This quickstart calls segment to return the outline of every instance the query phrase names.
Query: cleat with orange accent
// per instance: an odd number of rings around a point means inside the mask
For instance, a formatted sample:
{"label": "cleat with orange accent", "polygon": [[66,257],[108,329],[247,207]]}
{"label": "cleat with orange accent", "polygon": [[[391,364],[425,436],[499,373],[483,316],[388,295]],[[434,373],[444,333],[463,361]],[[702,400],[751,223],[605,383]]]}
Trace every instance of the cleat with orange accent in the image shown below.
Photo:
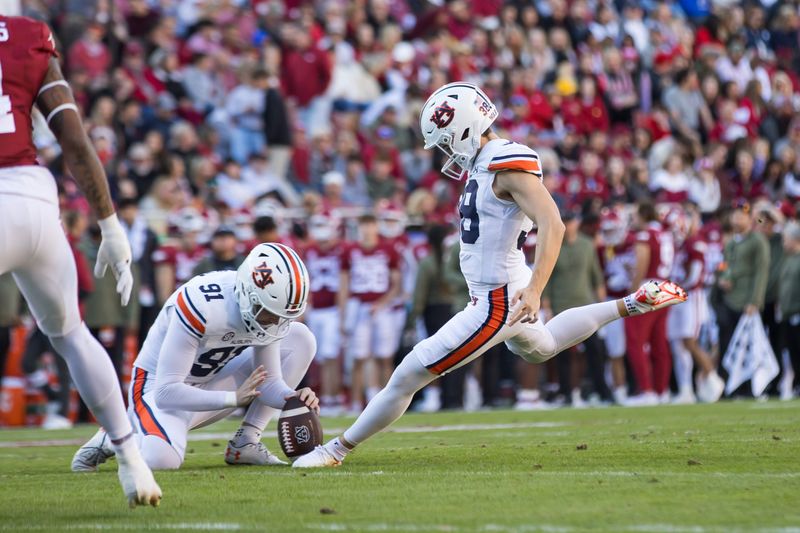
{"label": "cleat with orange accent", "polygon": [[668,280],[658,282],[656,281],[649,281],[644,284],[629,298],[629,302],[633,305],[638,313],[645,313],[658,310],[666,307],[682,303],[687,300],[687,294],[685,290],[678,285]]}
{"label": "cleat with orange accent", "polygon": [[332,467],[340,466],[343,463],[333,455],[325,446],[318,446],[314,450],[295,459],[292,465],[295,468],[309,468]]}

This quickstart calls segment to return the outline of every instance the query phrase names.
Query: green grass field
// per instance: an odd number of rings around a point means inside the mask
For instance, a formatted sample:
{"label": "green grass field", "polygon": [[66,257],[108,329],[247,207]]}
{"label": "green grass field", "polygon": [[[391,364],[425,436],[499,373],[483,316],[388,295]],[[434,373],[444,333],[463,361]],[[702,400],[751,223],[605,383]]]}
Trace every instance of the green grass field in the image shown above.
{"label": "green grass field", "polygon": [[[381,434],[352,454],[341,468],[321,471],[300,471],[277,467],[228,467],[221,461],[227,435],[236,425],[229,421],[195,433],[181,471],[157,473],[165,497],[160,507],[129,510],[117,485],[114,461],[95,474],[72,474],[68,467],[77,442],[89,437],[95,428],[83,427],[68,431],[0,430],[0,530],[189,530],[487,532],[657,531],[690,533],[752,531],[800,532],[800,402],[780,403],[735,402],[706,406],[673,406],[631,409],[560,410],[526,413],[503,411],[404,416],[390,433]],[[346,427],[347,419],[323,419],[328,434]],[[275,451],[279,450],[271,427],[267,444]],[[28,446],[28,440],[49,446]]]}

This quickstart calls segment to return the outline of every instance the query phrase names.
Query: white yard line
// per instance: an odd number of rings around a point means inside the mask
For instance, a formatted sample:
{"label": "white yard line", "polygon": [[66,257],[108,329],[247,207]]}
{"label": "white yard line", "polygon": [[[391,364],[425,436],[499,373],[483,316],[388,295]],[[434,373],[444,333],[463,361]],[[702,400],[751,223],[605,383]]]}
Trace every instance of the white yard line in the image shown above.
{"label": "white yard line", "polygon": [[[462,532],[493,533],[572,533],[582,531],[588,531],[595,528],[566,526],[550,524],[522,525],[510,526],[492,523],[465,527],[447,524],[429,524],[421,525],[417,524],[383,523],[364,524],[358,523],[353,524],[339,523],[317,523],[305,525],[306,529],[322,531],[350,531],[354,530],[372,532],[437,532],[458,533]],[[800,527],[756,528],[743,528],[736,526],[697,526],[659,523],[659,524],[610,525],[603,524],[599,525],[603,530],[636,533],[748,533],[752,532],[765,533],[800,533]]]}
{"label": "white yard line", "polygon": [[180,523],[152,524],[114,524],[94,523],[74,524],[53,528],[52,526],[36,525],[10,526],[0,526],[0,531],[29,531],[52,530],[56,529],[63,530],[177,530],[225,531],[239,530],[243,527],[237,523],[212,523],[202,522],[196,523],[178,522]]}
{"label": "white yard line", "polygon": [[[469,424],[434,426],[418,426],[390,428],[385,432],[392,433],[430,433],[454,431],[479,431],[546,428],[562,427],[568,424],[561,422],[532,422],[530,423],[483,424]],[[69,446],[82,445],[86,439],[73,439],[25,440],[0,442],[0,448],[42,447],[57,446]],[[198,431],[189,433],[188,440],[192,441],[227,440],[232,436],[232,432],[210,432]],[[325,433],[334,434],[343,432],[346,428],[327,428]]]}

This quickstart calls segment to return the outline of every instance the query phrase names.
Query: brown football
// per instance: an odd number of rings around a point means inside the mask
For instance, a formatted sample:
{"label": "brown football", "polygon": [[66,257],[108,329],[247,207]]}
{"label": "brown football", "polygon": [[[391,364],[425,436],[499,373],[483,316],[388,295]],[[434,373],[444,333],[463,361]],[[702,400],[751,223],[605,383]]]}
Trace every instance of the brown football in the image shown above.
{"label": "brown football", "polygon": [[291,398],[285,404],[278,421],[278,440],[285,455],[290,458],[294,458],[310,452],[318,445],[322,444],[323,433],[320,420],[318,415],[297,398]]}

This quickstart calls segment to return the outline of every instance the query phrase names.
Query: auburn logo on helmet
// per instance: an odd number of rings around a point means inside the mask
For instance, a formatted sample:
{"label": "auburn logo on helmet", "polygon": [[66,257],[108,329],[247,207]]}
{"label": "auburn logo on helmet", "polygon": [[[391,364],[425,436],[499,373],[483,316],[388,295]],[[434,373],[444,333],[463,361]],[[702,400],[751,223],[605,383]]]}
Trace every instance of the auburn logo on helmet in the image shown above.
{"label": "auburn logo on helmet", "polygon": [[454,117],[454,108],[450,106],[447,102],[445,102],[435,108],[431,120],[433,122],[437,125],[437,128],[443,128],[450,124]]}
{"label": "auburn logo on helmet", "polygon": [[266,262],[262,262],[262,264],[254,268],[252,274],[252,278],[254,283],[258,288],[262,289],[269,285],[275,283],[272,274],[273,270],[267,266]]}

